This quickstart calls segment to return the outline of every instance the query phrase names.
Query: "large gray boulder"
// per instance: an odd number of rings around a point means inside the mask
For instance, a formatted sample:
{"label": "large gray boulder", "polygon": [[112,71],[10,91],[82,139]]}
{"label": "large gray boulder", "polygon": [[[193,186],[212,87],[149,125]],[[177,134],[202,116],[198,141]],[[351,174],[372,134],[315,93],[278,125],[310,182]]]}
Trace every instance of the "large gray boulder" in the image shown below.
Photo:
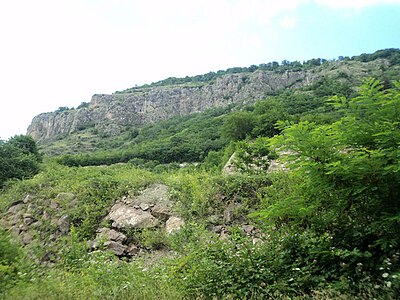
{"label": "large gray boulder", "polygon": [[135,208],[119,202],[114,205],[111,209],[106,219],[112,221],[112,227],[120,229],[127,228],[150,228],[155,227],[159,224],[159,220],[154,217],[151,213],[147,211],[143,211],[143,210],[139,208]]}

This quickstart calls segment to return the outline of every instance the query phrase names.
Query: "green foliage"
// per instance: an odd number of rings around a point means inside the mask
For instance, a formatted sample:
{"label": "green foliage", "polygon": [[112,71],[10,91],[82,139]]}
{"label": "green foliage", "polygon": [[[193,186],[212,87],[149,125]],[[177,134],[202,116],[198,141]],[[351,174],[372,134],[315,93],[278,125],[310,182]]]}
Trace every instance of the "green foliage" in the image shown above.
{"label": "green foliage", "polygon": [[32,138],[28,136],[19,135],[11,138],[6,142],[0,140],[0,189],[8,179],[22,179],[31,177],[39,172],[42,158],[38,151],[36,144]]}
{"label": "green foliage", "polygon": [[182,297],[177,286],[175,286],[170,282],[165,269],[148,266],[145,262],[139,261],[128,263],[117,259],[112,255],[101,251],[92,252],[84,259],[80,259],[76,268],[68,269],[60,269],[52,268],[48,269],[46,273],[37,276],[28,281],[21,281],[11,290],[6,291],[4,299],[131,299],[135,300],[160,299],[181,299]]}
{"label": "green foliage", "polygon": [[399,64],[400,62],[400,50],[395,48],[391,48],[387,49],[379,50],[371,54],[364,54],[366,53],[357,56],[353,56],[351,60],[359,60],[357,61],[367,62],[372,61],[378,59],[388,59],[391,64]]}
{"label": "green foliage", "polygon": [[18,264],[21,257],[21,250],[16,244],[12,242],[9,236],[2,227],[0,230],[0,297],[2,294],[2,290],[13,284],[18,277]]}
{"label": "green foliage", "polygon": [[[263,202],[265,209],[257,214],[263,220],[273,221],[276,228],[311,228],[315,233],[330,235],[322,256],[317,253],[308,253],[308,257],[314,257],[325,271],[338,280],[344,276],[352,278],[351,288],[357,289],[355,278],[362,280],[362,276],[367,276],[371,282],[383,280],[379,268],[386,259],[392,260],[398,255],[399,243],[399,186],[398,147],[400,140],[398,124],[400,120],[400,84],[395,82],[395,89],[383,90],[379,82],[370,79],[361,87],[359,96],[347,100],[337,97],[333,103],[335,109],[343,111],[344,117],[331,125],[319,125],[314,123],[302,122],[285,128],[282,136],[274,138],[273,145],[287,151],[286,159],[293,168],[291,175],[277,177],[271,188],[267,188]],[[397,273],[400,266],[397,260],[391,267]],[[362,272],[357,270],[357,266],[362,266]],[[392,290],[396,293],[398,286]]]}
{"label": "green foliage", "polygon": [[[281,64],[275,61],[256,65],[252,65],[249,67],[236,67],[225,70],[220,70],[216,72],[211,72],[201,75],[192,76],[192,77],[187,76],[183,78],[170,77],[166,79],[141,86],[136,86],[118,93],[129,93],[140,92],[142,89],[155,86],[164,86],[190,84],[198,84],[211,82],[224,75],[242,73],[251,73],[258,70],[263,71],[273,71],[277,72],[294,71],[298,71],[320,66],[329,62],[325,59],[319,58],[314,58],[303,62],[295,61],[291,62],[287,60],[283,60]],[[390,48],[388,49],[379,50],[371,54],[362,54],[358,56],[353,56],[351,59],[348,57],[339,56],[339,61],[352,61],[350,60],[365,62],[369,62],[378,59],[386,59],[393,65],[400,63],[400,49]]]}
{"label": "green foliage", "polygon": [[168,183],[173,187],[173,192],[172,196],[176,202],[177,208],[181,216],[188,220],[205,218],[210,212],[210,210],[215,203],[213,203],[212,197],[215,191],[214,178],[204,171],[197,173],[191,173],[183,172],[175,174],[168,179]]}
{"label": "green foliage", "polygon": [[245,139],[247,135],[251,133],[254,127],[254,118],[251,112],[244,111],[239,111],[226,116],[224,124],[222,128],[222,136],[226,138],[227,140],[232,141],[236,141]]}
{"label": "green foliage", "polygon": [[254,105],[254,109],[253,113],[255,116],[255,125],[252,131],[251,135],[254,137],[261,136],[268,137],[272,137],[280,132],[278,128],[275,125],[277,121],[287,119],[289,116],[287,109],[278,98],[274,97],[270,97],[265,100],[259,101]]}
{"label": "green foliage", "polygon": [[68,107],[60,107],[55,111],[58,115],[58,113],[66,112],[70,110],[70,108]]}
{"label": "green foliage", "polygon": [[[108,150],[98,151],[91,153],[72,155],[63,155],[58,157],[57,161],[62,164],[69,166],[108,165],[117,163],[138,162],[154,162],[153,168],[159,164],[167,164],[177,162],[198,162],[203,160],[207,155],[209,151],[217,151],[223,149],[227,142],[221,139],[218,128],[222,126],[223,120],[220,116],[228,109],[212,110],[202,114],[196,114],[189,116],[172,118],[155,124],[147,125],[139,129],[135,128],[127,130],[120,147],[109,148],[114,143],[108,143],[103,147]],[[147,168],[152,167],[148,163]]]}
{"label": "green foliage", "polygon": [[[345,253],[341,253],[329,247],[331,238],[328,234],[319,234],[311,230],[304,230],[300,233],[288,230],[276,232],[270,232],[266,238],[254,244],[249,238],[245,237],[240,229],[231,228],[230,238],[223,240],[197,227],[191,226],[176,234],[175,239],[179,241],[179,247],[185,249],[187,254],[175,262],[173,272],[174,276],[182,286],[186,297],[192,299],[300,299],[309,299],[310,295],[314,295],[313,299],[354,299],[358,296],[366,295],[379,298],[383,297],[392,298],[396,295],[394,291],[386,286],[374,287],[368,275],[367,269],[360,261],[367,263],[371,254],[352,251]],[[344,274],[339,280],[332,285],[332,279],[343,270],[354,270],[353,274]],[[325,265],[326,257],[335,257],[337,261],[331,261],[332,265]],[[358,287],[358,292],[351,293],[350,285]],[[195,232],[196,240],[190,239],[187,235]],[[358,265],[352,263],[352,258],[358,258]],[[330,293],[331,297],[316,296]],[[333,273],[332,266],[337,269]],[[347,263],[352,266],[347,268]]]}
{"label": "green foliage", "polygon": [[268,145],[268,138],[257,138],[254,142],[250,143],[245,141],[238,142],[236,145],[235,157],[234,164],[235,168],[241,172],[250,173],[260,174],[266,172],[270,164],[270,160],[276,158],[276,154],[272,151],[270,149]]}

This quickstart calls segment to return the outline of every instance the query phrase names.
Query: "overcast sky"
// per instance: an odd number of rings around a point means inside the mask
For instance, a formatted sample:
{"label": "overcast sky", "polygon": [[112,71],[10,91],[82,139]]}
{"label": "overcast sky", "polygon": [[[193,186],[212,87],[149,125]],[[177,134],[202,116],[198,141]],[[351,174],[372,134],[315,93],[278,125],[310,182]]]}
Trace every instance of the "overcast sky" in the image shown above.
{"label": "overcast sky", "polygon": [[39,113],[52,111],[62,106],[75,107],[82,102],[89,102],[94,93],[109,93],[173,76],[181,77],[201,74],[237,66],[242,67],[286,59],[290,61],[317,58],[333,59],[340,55],[349,56],[373,52],[379,49],[400,47],[400,0],[160,0],[0,0],[0,139],[4,140],[16,134],[24,134],[33,117]]}

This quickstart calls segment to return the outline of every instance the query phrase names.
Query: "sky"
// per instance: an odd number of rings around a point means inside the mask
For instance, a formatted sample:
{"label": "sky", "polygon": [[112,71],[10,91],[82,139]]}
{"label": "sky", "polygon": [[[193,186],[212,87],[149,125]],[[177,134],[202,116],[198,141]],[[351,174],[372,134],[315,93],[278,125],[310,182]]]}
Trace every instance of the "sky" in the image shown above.
{"label": "sky", "polygon": [[93,94],[111,93],[138,85],[155,82],[170,77],[192,76],[234,67],[242,67],[283,60],[302,61],[314,58],[334,59],[340,56],[352,56],[388,48],[400,48],[400,0],[160,0],[0,0],[0,140],[6,140],[15,134],[24,134],[33,117],[41,113],[55,110],[60,107],[76,107],[83,102],[89,102]]}

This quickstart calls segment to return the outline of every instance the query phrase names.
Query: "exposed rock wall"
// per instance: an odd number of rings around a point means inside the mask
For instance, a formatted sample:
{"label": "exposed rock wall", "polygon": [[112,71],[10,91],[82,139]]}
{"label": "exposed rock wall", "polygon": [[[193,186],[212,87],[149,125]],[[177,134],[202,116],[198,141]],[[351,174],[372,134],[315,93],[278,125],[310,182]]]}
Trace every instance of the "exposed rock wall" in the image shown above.
{"label": "exposed rock wall", "polygon": [[268,94],[287,88],[294,88],[309,84],[315,79],[311,72],[304,71],[277,73],[266,71],[258,71],[253,73],[243,73],[227,75],[218,78],[213,82],[202,85],[197,85],[154,87],[139,89],[132,93],[100,94],[94,95],[87,107],[59,112],[42,113],[34,118],[26,133],[39,141],[51,139],[59,135],[71,133],[86,126],[117,125],[117,130],[119,125],[137,125],[159,121],[174,116],[200,112],[213,107],[223,107],[233,103],[240,103],[262,99]]}

